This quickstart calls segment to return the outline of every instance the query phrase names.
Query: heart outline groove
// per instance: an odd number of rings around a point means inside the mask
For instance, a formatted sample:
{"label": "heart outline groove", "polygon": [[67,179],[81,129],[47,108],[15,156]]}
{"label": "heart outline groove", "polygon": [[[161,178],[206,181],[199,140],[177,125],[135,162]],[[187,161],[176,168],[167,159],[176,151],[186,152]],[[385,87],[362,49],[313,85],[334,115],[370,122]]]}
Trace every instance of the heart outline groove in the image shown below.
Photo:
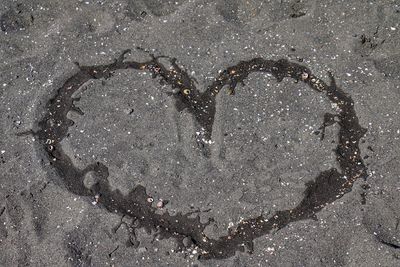
{"label": "heart outline groove", "polygon": [[[329,72],[330,80],[329,85],[314,75],[307,67],[284,59],[276,60],[267,60],[259,57],[247,61],[243,61],[222,71],[203,93],[198,90],[190,76],[176,64],[176,59],[170,59],[171,69],[166,68],[153,54],[150,60],[144,62],[126,61],[124,56],[131,51],[126,49],[113,63],[101,65],[87,66],[78,65],[79,71],[67,79],[52,98],[46,103],[46,112],[38,124],[38,131],[30,131],[37,139],[51,165],[61,179],[63,185],[72,194],[90,198],[98,197],[98,205],[108,211],[132,218],[133,236],[135,229],[144,228],[148,233],[155,232],[159,238],[176,238],[179,249],[183,249],[183,238],[189,238],[197,249],[200,259],[222,259],[234,256],[237,251],[253,252],[253,240],[282,228],[293,222],[312,218],[328,204],[333,202],[352,190],[354,182],[360,178],[367,179],[367,170],[360,153],[359,142],[367,130],[360,126],[352,98],[336,85],[333,75]],[[338,137],[339,141],[335,151],[340,171],[334,168],[321,172],[313,181],[307,183],[303,198],[297,206],[291,209],[279,211],[267,218],[262,215],[243,220],[233,229],[229,229],[228,234],[217,239],[210,239],[204,234],[204,230],[212,222],[201,223],[199,215],[194,218],[188,217],[194,213],[170,215],[167,211],[162,214],[156,213],[157,209],[149,203],[145,187],[138,185],[125,196],[119,189],[113,190],[108,180],[108,167],[99,162],[91,164],[82,169],[77,168],[62,147],[61,142],[67,135],[69,127],[75,123],[66,116],[70,112],[84,113],[74,103],[77,99],[72,95],[88,81],[94,79],[107,79],[117,70],[130,69],[150,72],[154,78],[160,77],[164,82],[179,90],[174,95],[177,110],[187,109],[192,115],[199,133],[196,137],[197,146],[205,158],[210,156],[209,146],[216,109],[216,97],[224,86],[229,86],[228,93],[233,95],[238,83],[242,83],[251,72],[262,72],[272,74],[279,83],[286,77],[303,82],[319,93],[325,93],[329,100],[337,105],[340,110],[338,114],[325,114],[322,129],[321,139],[324,138],[325,128],[337,122],[339,126]],[[88,172],[94,172],[97,180],[89,189],[84,185],[84,177]]]}

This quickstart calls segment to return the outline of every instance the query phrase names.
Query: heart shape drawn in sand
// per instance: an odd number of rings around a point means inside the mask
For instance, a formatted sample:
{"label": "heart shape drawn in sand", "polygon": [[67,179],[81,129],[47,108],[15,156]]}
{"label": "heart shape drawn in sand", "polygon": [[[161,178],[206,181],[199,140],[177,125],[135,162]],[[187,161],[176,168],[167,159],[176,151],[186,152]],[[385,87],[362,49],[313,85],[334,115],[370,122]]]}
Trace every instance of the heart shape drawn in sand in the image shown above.
{"label": "heart shape drawn in sand", "polygon": [[[183,238],[189,238],[199,253],[201,259],[226,258],[233,256],[236,251],[253,251],[253,239],[280,229],[292,222],[312,218],[328,204],[333,202],[352,190],[352,186],[357,179],[367,177],[367,170],[360,153],[359,142],[366,130],[359,125],[352,98],[337,86],[332,75],[330,85],[313,75],[307,67],[282,59],[276,61],[257,58],[246,61],[240,61],[237,65],[229,67],[218,75],[212,84],[202,93],[196,89],[193,79],[171,59],[171,67],[167,68],[159,61],[159,57],[151,56],[151,60],[144,62],[127,61],[124,56],[131,50],[126,50],[112,63],[104,65],[79,66],[79,71],[66,80],[46,106],[46,113],[38,123],[39,130],[34,133],[53,167],[59,175],[64,186],[73,194],[90,198],[98,197],[98,205],[108,211],[130,217],[133,221],[132,228],[144,228],[147,232],[155,231],[160,238],[175,238],[183,250]],[[104,164],[97,162],[80,169],[73,165],[71,159],[63,150],[61,142],[66,136],[69,128],[73,123],[67,116],[68,112],[73,111],[83,114],[74,104],[77,99],[72,96],[83,84],[92,79],[107,79],[114,72],[123,69],[152,72],[153,78],[160,77],[162,81],[170,85],[178,91],[172,95],[176,98],[177,107],[187,109],[192,115],[198,129],[196,140],[203,155],[209,158],[209,148],[216,109],[216,96],[224,86],[228,86],[228,92],[233,95],[237,84],[244,81],[251,72],[262,72],[272,74],[280,83],[286,76],[305,83],[319,93],[325,93],[329,100],[339,108],[338,114],[326,114],[321,128],[323,139],[325,127],[337,122],[340,128],[336,150],[336,158],[340,171],[334,168],[321,172],[313,181],[306,183],[303,200],[293,209],[279,211],[267,218],[262,215],[243,220],[234,228],[230,229],[227,235],[212,239],[205,235],[204,230],[209,223],[201,223],[199,217],[191,218],[189,214],[181,214],[171,215],[167,212],[160,214],[147,200],[146,188],[138,185],[124,196],[121,191],[112,189],[108,180],[109,172]],[[94,172],[97,180],[89,189],[84,185],[84,176],[90,172]]]}

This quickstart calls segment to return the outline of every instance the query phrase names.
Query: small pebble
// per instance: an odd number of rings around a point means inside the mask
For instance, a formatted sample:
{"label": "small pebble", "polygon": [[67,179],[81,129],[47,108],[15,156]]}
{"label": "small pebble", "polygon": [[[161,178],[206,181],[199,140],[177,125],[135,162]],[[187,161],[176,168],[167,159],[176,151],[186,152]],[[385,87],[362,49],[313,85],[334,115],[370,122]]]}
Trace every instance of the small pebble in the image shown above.
{"label": "small pebble", "polygon": [[128,115],[132,114],[134,111],[134,109],[130,108],[126,108],[125,110],[124,108],[124,113]]}
{"label": "small pebble", "polygon": [[147,248],[145,247],[140,247],[138,250],[139,253],[143,253],[147,251]]}
{"label": "small pebble", "polygon": [[192,238],[186,237],[185,237],[182,242],[184,243],[182,244],[186,247],[190,247],[193,243],[191,239]]}

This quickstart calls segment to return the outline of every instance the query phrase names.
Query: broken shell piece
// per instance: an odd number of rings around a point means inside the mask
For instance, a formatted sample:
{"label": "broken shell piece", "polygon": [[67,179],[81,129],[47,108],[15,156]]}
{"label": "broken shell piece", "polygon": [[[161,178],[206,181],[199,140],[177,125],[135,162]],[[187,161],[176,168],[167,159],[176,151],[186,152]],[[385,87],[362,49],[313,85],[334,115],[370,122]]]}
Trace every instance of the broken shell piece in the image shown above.
{"label": "broken shell piece", "polygon": [[94,199],[96,200],[92,201],[92,205],[95,205],[99,202],[100,196],[101,195],[97,194],[94,196]]}
{"label": "broken shell piece", "polygon": [[301,74],[301,79],[304,80],[305,80],[309,77],[308,73],[304,72]]}
{"label": "broken shell piece", "polygon": [[161,209],[162,208],[164,207],[164,203],[162,199],[161,199],[157,202],[156,207]]}

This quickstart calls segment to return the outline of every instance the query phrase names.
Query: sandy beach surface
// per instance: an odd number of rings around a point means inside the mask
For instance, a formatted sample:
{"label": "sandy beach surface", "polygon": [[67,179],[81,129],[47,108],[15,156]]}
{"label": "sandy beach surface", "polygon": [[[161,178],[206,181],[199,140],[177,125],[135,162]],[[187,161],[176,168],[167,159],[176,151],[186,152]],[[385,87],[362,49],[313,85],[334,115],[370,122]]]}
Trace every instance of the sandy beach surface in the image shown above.
{"label": "sandy beach surface", "polygon": [[400,266],[400,1],[262,0],[68,0],[1,0],[0,8],[0,266]]}

